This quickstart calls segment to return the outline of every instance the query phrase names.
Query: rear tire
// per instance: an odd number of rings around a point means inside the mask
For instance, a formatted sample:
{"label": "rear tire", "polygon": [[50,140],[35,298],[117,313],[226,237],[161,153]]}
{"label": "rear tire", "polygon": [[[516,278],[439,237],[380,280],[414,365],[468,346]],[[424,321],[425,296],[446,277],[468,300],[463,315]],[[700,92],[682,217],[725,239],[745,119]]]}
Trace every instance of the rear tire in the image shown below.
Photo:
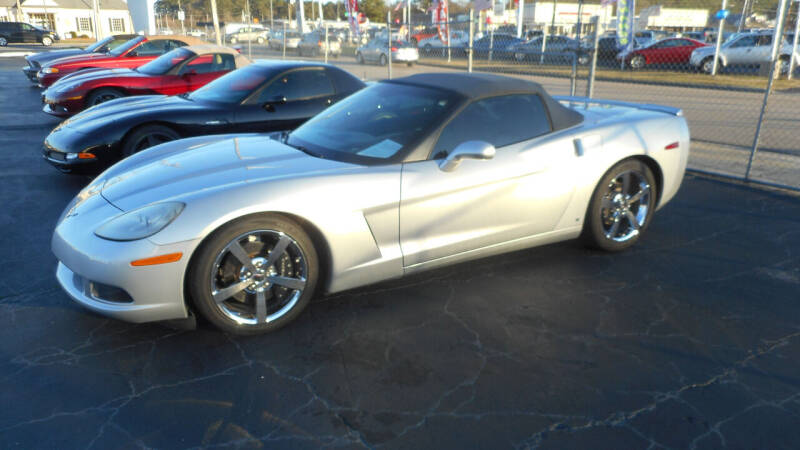
{"label": "rear tire", "polygon": [[0,47],[4,47],[7,46],[8,42],[7,38],[4,36],[0,36]]}
{"label": "rear tire", "polygon": [[582,237],[589,246],[612,252],[624,250],[635,244],[646,230],[650,223],[656,206],[657,186],[652,172],[646,164],[638,160],[632,159],[620,162],[611,168],[603,177],[594,190],[587,212]]}
{"label": "rear tire", "polygon": [[86,104],[87,108],[93,106],[115,99],[125,97],[124,93],[116,89],[108,88],[101,88],[94,91],[87,97]]}
{"label": "rear tire", "polygon": [[157,125],[153,124],[144,126],[136,130],[124,139],[122,147],[122,156],[124,158],[156,145],[178,139],[180,139],[180,135],[172,129],[162,125]]}
{"label": "rear tire", "polygon": [[293,321],[306,308],[314,294],[319,272],[319,261],[312,239],[297,223],[278,215],[259,215],[242,218],[221,226],[201,246],[192,258],[187,273],[187,289],[195,306],[203,317],[224,332],[239,335],[252,335],[275,331]]}
{"label": "rear tire", "polygon": [[365,62],[365,61],[361,52],[358,52],[356,55],[356,61],[360,64],[364,64]]}
{"label": "rear tire", "polygon": [[386,66],[388,63],[388,59],[386,55],[384,54],[383,53],[380,57],[379,62],[381,66]]}

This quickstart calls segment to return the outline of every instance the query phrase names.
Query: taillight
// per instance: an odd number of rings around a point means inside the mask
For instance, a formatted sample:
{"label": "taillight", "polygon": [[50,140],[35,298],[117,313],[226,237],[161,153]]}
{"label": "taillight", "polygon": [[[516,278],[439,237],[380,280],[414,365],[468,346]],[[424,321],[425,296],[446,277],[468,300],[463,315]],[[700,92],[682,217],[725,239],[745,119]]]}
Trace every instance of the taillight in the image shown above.
{"label": "taillight", "polygon": [[319,41],[318,44],[318,46],[322,47],[324,43],[323,41]]}
{"label": "taillight", "polygon": [[398,48],[396,47],[391,47],[391,51],[394,52],[398,51]]}

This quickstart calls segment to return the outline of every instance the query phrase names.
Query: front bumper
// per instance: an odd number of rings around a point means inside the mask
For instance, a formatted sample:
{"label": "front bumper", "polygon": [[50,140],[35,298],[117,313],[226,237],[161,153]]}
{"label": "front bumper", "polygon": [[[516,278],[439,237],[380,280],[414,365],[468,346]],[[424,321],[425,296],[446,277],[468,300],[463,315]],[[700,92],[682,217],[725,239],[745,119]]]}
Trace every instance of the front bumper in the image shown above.
{"label": "front bumper", "polygon": [[[52,250],[59,261],[56,273],[57,281],[70,297],[83,306],[100,314],[135,323],[187,318],[188,314],[184,296],[184,276],[191,253],[197,244],[197,239],[166,245],[157,245],[147,239],[127,242],[118,242],[101,239],[93,234],[94,229],[103,221],[121,212],[98,195],[94,195],[76,208],[78,212],[74,212],[59,223],[52,238]],[[184,253],[178,262],[151,266],[135,267],[130,265],[131,261],[176,252]]]}
{"label": "front bumper", "polygon": [[[84,148],[75,141],[65,139],[61,139],[51,133],[45,140],[42,147],[42,155],[45,160],[61,172],[85,175],[91,175],[96,174],[116,161],[116,153],[112,151],[112,146],[108,144],[97,145]],[[71,154],[76,155],[83,152],[89,152],[96,157],[91,159],[67,156]]]}
{"label": "front bumper", "polygon": [[30,81],[38,84],[37,74],[39,69],[30,66],[30,65],[22,68],[23,72],[29,80]]}

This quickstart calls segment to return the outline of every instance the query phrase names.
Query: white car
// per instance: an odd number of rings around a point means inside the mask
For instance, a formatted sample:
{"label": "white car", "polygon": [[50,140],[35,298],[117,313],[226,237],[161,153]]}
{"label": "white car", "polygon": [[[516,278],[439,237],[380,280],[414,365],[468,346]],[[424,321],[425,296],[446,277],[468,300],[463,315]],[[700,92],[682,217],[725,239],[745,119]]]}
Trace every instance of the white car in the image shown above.
{"label": "white car", "polygon": [[[770,62],[773,34],[769,32],[759,32],[757,33],[740,33],[722,45],[719,52],[719,68],[724,68],[732,66],[757,66]],[[706,73],[712,73],[714,55],[716,46],[711,45],[695,49],[690,58],[691,66]],[[781,62],[781,73],[788,72],[793,44],[784,40],[780,49],[779,58]],[[795,50],[795,59],[800,61],[800,54]]]}
{"label": "white car", "polygon": [[[421,52],[428,54],[434,52],[438,53],[447,47],[445,42],[443,42],[437,34],[435,36],[423,39],[418,42],[418,47]],[[468,47],[469,38],[469,34],[466,32],[458,30],[451,30],[450,35],[450,47],[462,49]]]}

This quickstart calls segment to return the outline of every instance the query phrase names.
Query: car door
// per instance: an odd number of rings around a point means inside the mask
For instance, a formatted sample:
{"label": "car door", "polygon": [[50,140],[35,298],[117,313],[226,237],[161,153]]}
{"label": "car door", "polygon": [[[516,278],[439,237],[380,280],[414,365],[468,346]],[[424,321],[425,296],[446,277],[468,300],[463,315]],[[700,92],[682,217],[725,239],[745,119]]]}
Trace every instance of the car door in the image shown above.
{"label": "car door", "polygon": [[771,51],[773,40],[773,35],[764,34],[766,35],[759,35],[752,53],[752,59],[751,64],[759,64],[764,63],[769,61],[771,56]]}
{"label": "car door", "polygon": [[310,67],[287,71],[276,77],[248,99],[235,113],[235,127],[237,131],[250,132],[261,132],[287,130],[295,128],[324,109],[335,101],[335,91],[332,81],[323,67]]}
{"label": "car door", "polygon": [[30,43],[34,43],[38,42],[38,38],[37,31],[34,27],[26,23],[20,23],[19,25],[21,29],[21,33],[22,39],[20,42]]}
{"label": "car door", "polygon": [[[553,231],[564,213],[573,194],[576,156],[571,138],[550,135],[551,124],[540,96],[527,94],[501,96],[475,101],[463,109],[442,131],[428,161],[404,163],[401,182],[400,237],[404,266],[408,267],[474,250]],[[460,144],[472,140],[480,140],[496,145],[496,155],[490,160],[465,159],[455,170],[448,172],[441,171],[439,164],[442,158]]]}
{"label": "car door", "polygon": [[749,36],[744,36],[731,43],[725,50],[725,54],[728,65],[737,64],[744,64],[749,63],[752,59],[752,52],[755,47],[758,36],[754,35]]}

